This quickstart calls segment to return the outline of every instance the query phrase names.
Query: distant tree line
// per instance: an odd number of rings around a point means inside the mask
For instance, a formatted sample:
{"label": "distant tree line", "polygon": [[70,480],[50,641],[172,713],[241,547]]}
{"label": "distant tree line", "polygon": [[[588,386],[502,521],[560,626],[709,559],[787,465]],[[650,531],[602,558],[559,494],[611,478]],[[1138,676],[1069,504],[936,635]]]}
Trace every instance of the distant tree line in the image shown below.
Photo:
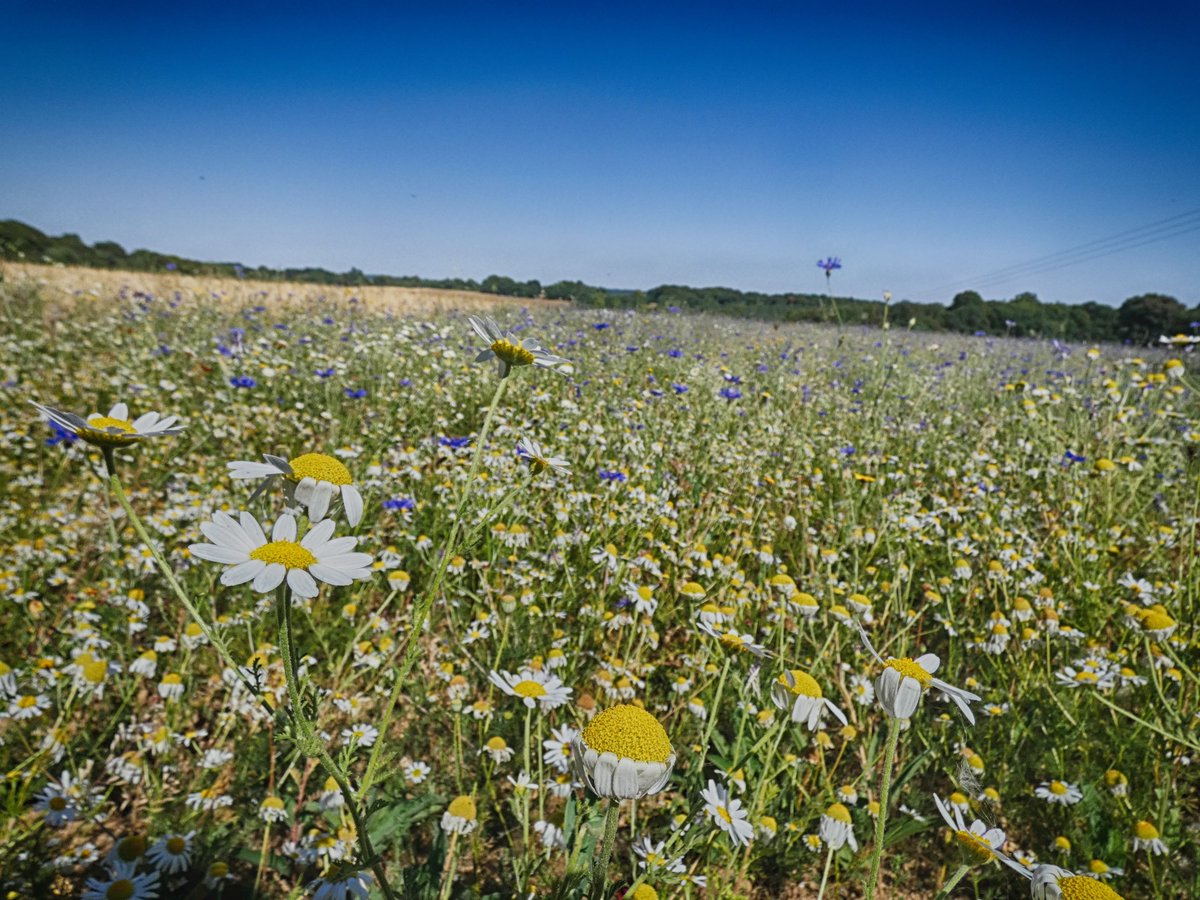
{"label": "distant tree line", "polygon": [[1042,302],[1034,293],[1021,293],[1009,300],[986,300],[973,289],[956,294],[949,305],[902,300],[893,303],[808,293],[766,294],[721,287],[697,288],[667,284],[647,290],[618,290],[592,286],[576,281],[562,281],[543,286],[538,280],[520,281],[496,274],[483,279],[432,279],[415,276],[368,275],[355,267],[341,274],[321,268],[286,268],[250,267],[228,262],[202,262],[143,249],[128,252],[117,242],[101,241],[89,246],[76,234],[51,236],[15,219],[0,221],[0,259],[143,272],[175,271],[182,274],[348,286],[370,285],[453,289],[524,298],[547,297],[593,308],[634,308],[707,312],[765,320],[831,322],[908,328],[926,331],[1001,334],[1083,341],[1127,341],[1137,344],[1152,343],[1161,335],[1200,332],[1200,305],[1190,309],[1174,297],[1153,293],[1130,297],[1118,308],[1095,302],[1077,304]]}

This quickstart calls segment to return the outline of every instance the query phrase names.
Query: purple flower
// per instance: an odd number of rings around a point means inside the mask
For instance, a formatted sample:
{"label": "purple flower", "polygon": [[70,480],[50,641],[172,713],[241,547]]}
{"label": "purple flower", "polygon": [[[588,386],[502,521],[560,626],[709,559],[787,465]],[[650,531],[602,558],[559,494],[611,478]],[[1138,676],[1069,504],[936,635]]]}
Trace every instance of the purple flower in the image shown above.
{"label": "purple flower", "polygon": [[619,471],[610,471],[600,470],[598,474],[602,480],[610,482],[624,482],[627,480],[627,476],[623,473]]}
{"label": "purple flower", "polygon": [[75,434],[63,428],[53,421],[47,423],[55,434],[45,439],[45,444],[52,447],[61,443],[72,444],[78,439]]}
{"label": "purple flower", "polygon": [[355,389],[347,387],[344,391],[346,397],[352,399],[361,399],[367,397],[367,389],[363,388]]}
{"label": "purple flower", "polygon": [[403,497],[401,498],[391,498],[383,501],[382,506],[385,510],[411,510],[415,508],[416,502],[413,498]]}
{"label": "purple flower", "polygon": [[730,401],[736,400],[742,397],[741,391],[733,387],[726,387],[719,392],[719,396]]}
{"label": "purple flower", "polygon": [[470,437],[450,437],[444,436],[439,438],[439,445],[455,449],[459,449],[468,446],[470,442]]}
{"label": "purple flower", "polygon": [[679,395],[684,394],[688,392],[688,388],[686,385],[678,383],[673,383],[672,387],[676,394]]}
{"label": "purple flower", "polygon": [[247,388],[247,389],[256,387],[256,383],[255,379],[249,376],[235,376],[230,379],[231,386],[238,388]]}
{"label": "purple flower", "polygon": [[833,270],[843,268],[839,257],[830,257],[818,261],[817,265],[825,271],[827,277],[830,276]]}

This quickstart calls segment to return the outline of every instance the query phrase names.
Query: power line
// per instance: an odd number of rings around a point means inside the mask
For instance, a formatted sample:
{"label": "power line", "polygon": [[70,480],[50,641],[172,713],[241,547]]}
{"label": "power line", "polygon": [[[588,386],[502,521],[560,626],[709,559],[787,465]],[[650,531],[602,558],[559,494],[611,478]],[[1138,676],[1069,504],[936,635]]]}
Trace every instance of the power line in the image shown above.
{"label": "power line", "polygon": [[947,283],[918,292],[914,296],[934,294],[958,288],[988,286],[1030,275],[1043,273],[1182,235],[1200,228],[1200,207],[1160,220],[1023,262],[1011,265],[967,279]]}

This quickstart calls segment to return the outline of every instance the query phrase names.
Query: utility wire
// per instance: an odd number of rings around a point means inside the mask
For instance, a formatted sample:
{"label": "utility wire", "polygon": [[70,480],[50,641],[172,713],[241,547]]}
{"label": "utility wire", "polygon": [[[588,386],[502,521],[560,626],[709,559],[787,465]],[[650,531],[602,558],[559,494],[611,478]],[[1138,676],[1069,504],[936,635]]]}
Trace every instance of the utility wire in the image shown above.
{"label": "utility wire", "polygon": [[972,278],[946,283],[918,292],[914,296],[935,294],[958,288],[989,286],[1029,275],[1042,273],[1124,251],[1191,232],[1200,228],[1200,207],[1189,211],[1050,254],[988,272]]}

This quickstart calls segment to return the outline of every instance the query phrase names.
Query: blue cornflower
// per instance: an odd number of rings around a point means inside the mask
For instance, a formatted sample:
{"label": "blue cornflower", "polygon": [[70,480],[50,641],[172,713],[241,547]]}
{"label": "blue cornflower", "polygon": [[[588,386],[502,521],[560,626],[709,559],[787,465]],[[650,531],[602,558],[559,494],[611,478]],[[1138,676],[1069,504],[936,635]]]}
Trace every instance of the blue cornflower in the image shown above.
{"label": "blue cornflower", "polygon": [[363,388],[355,389],[347,387],[344,391],[346,397],[352,399],[361,399],[367,397],[367,389]]}
{"label": "blue cornflower", "polygon": [[235,376],[230,379],[231,386],[238,388],[252,388],[256,387],[256,380],[249,376]]}
{"label": "blue cornflower", "polygon": [[415,508],[416,502],[413,498],[405,497],[400,498],[391,498],[383,501],[382,506],[385,510],[411,510]]}
{"label": "blue cornflower", "polygon": [[331,377],[335,374],[335,367],[329,367],[329,368],[322,370],[321,369],[315,370],[315,374],[320,378],[325,379]]}
{"label": "blue cornflower", "polygon": [[832,271],[838,269],[843,268],[839,257],[829,257],[823,260],[818,260],[817,265],[825,271],[827,277],[831,275]]}
{"label": "blue cornflower", "polygon": [[1068,449],[1064,452],[1063,457],[1065,462],[1074,463],[1078,463],[1086,461],[1086,456],[1077,454]]}
{"label": "blue cornflower", "polygon": [[443,436],[438,439],[441,446],[457,449],[468,446],[470,442],[470,437],[452,437]]}
{"label": "blue cornflower", "polygon": [[55,434],[45,439],[45,445],[53,447],[61,443],[72,444],[78,439],[75,434],[52,421],[47,422],[54,433]]}
{"label": "blue cornflower", "polygon": [[604,330],[610,327],[610,323],[604,322],[593,323],[593,328],[598,331]]}
{"label": "blue cornflower", "polygon": [[672,387],[676,394],[679,395],[687,393],[689,389],[686,385],[678,383],[673,383]]}
{"label": "blue cornflower", "polygon": [[602,480],[610,482],[624,482],[627,480],[627,476],[623,472],[617,471],[610,471],[600,470],[598,474],[601,479]]}
{"label": "blue cornflower", "polygon": [[406,387],[411,386],[412,382],[411,379],[406,377],[402,379],[398,384],[402,387]]}
{"label": "blue cornflower", "polygon": [[727,387],[722,389],[719,393],[720,396],[725,399],[731,401],[738,399],[742,397],[741,391],[733,387]]}
{"label": "blue cornflower", "polygon": [[682,350],[676,348],[668,351],[668,356],[672,358],[682,358],[684,354]]}

